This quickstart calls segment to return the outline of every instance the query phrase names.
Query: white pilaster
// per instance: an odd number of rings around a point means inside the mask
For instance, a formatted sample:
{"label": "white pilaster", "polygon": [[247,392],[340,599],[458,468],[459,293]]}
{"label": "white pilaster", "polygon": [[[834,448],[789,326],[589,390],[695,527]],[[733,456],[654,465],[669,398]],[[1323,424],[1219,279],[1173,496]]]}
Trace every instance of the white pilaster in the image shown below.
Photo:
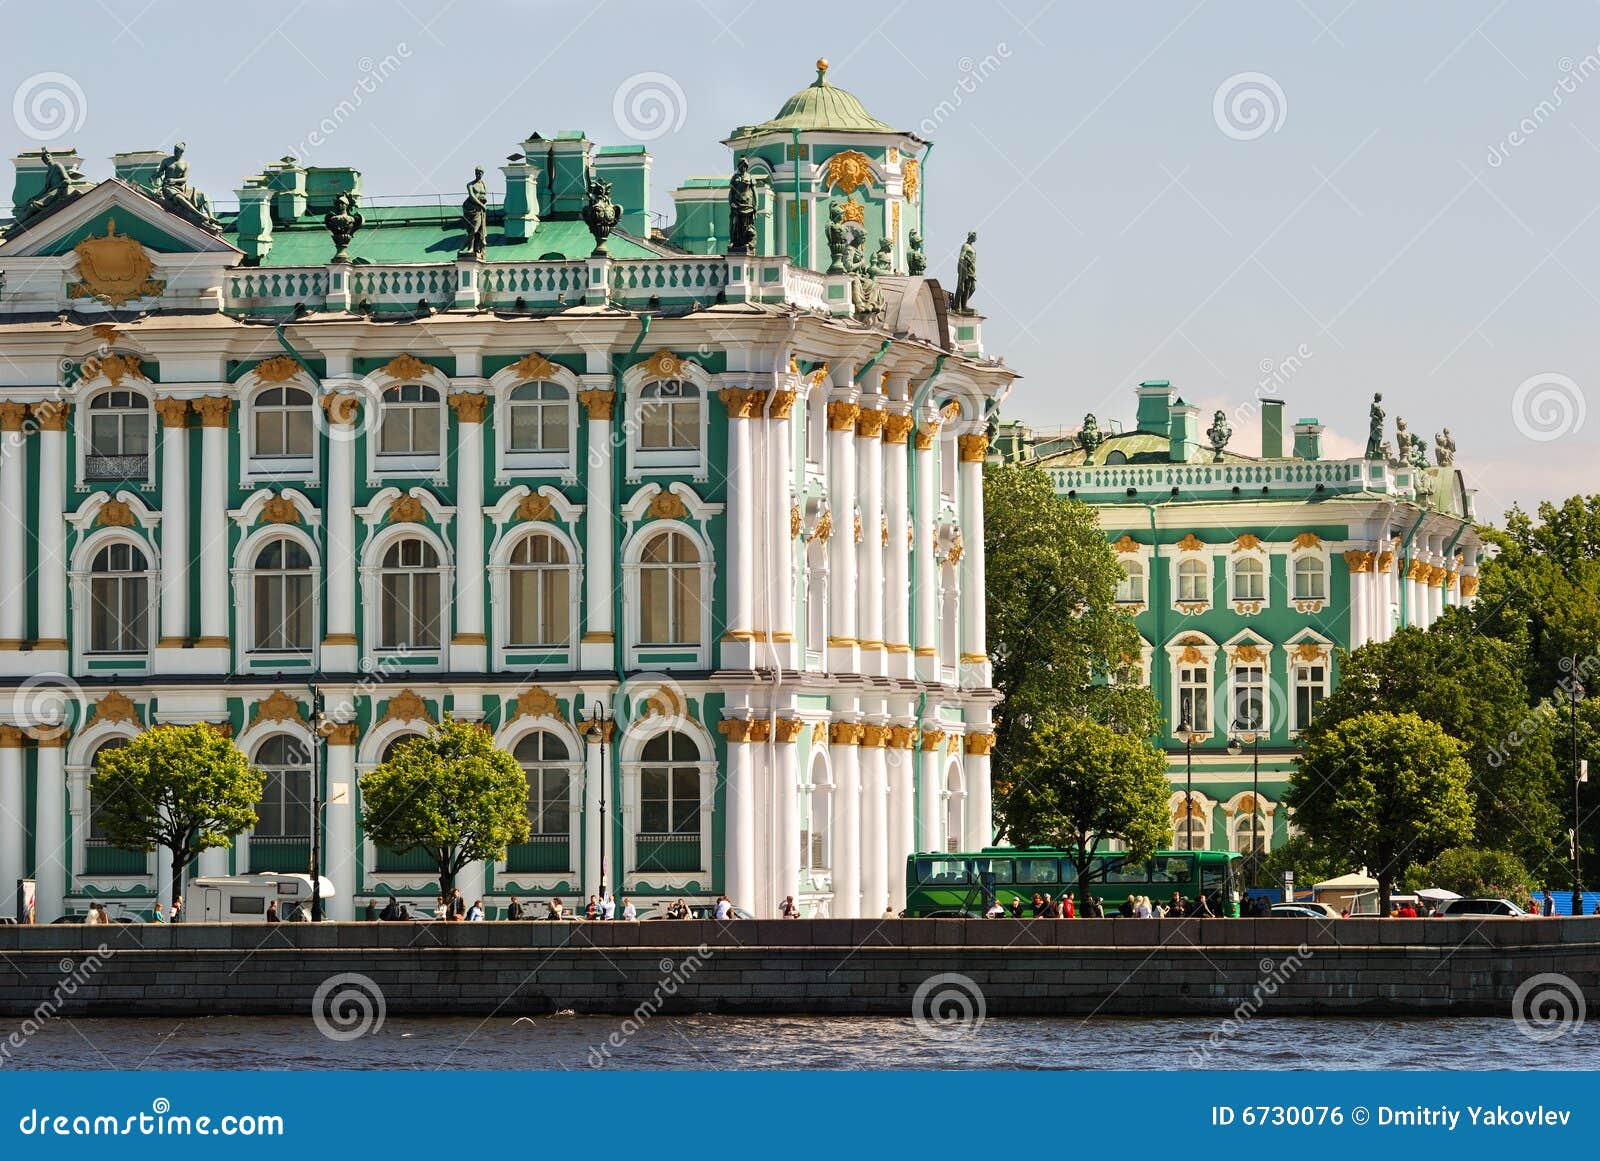
{"label": "white pilaster", "polygon": [[[776,876],[772,892],[774,905],[781,905],[785,896],[798,895],[801,863],[799,790],[797,778],[797,740],[801,727],[800,721],[779,719],[774,725],[775,733],[772,749],[774,814],[777,838]],[[775,909],[767,914],[777,914]]]}
{"label": "white pilaster", "polygon": [[898,912],[904,908],[906,901],[905,872],[906,860],[915,850],[916,808],[914,782],[916,750],[911,749],[913,735],[908,725],[899,725],[891,730],[890,743],[885,755],[888,775],[888,809],[889,813],[887,867],[890,904]]}
{"label": "white pilaster", "polygon": [[18,880],[25,878],[24,852],[26,833],[26,804],[24,767],[21,730],[14,726],[0,726],[0,916],[14,916],[16,901],[13,894]]}
{"label": "white pilaster", "polygon": [[356,789],[355,767],[357,730],[354,723],[336,723],[327,732],[323,763],[326,801],[322,837],[322,860],[325,876],[331,881],[336,893],[325,905],[325,915],[336,920],[353,920],[356,916],[356,896],[362,885],[359,880],[356,857],[358,829],[354,800]]}
{"label": "white pilaster", "polygon": [[727,618],[720,651],[724,668],[749,668],[753,663],[755,635],[754,601],[756,558],[753,552],[756,496],[753,478],[752,443],[756,416],[764,409],[765,392],[725,386],[719,393],[727,415],[728,462],[726,484],[727,508],[726,522]]}
{"label": "white pilaster", "polygon": [[884,495],[884,514],[888,533],[884,586],[886,670],[889,677],[910,678],[913,672],[910,643],[910,547],[907,536],[909,497],[907,490],[908,442],[911,419],[907,414],[890,414],[886,422],[883,451]]}
{"label": "white pilaster", "polygon": [[[990,758],[987,747],[992,738],[982,735],[976,737],[969,735],[967,739],[968,749],[964,758],[964,775],[967,797],[965,820],[966,833],[964,843],[966,849],[977,851],[991,845],[993,840],[992,801],[992,788],[990,774]],[[981,748],[981,752],[974,752],[974,743]]]}
{"label": "white pilaster", "polygon": [[[884,566],[883,457],[881,437],[887,416],[881,406],[863,407],[857,419],[856,438],[858,493],[862,532],[857,554],[858,568],[857,600],[862,673],[882,676],[886,671],[884,631]],[[879,915],[881,904],[864,887],[869,915]],[[882,404],[881,398],[873,398],[873,404]]]}
{"label": "white pilaster", "polygon": [[917,788],[918,832],[915,845],[917,850],[925,852],[937,851],[943,848],[941,841],[943,801],[943,781],[941,771],[942,744],[943,736],[936,724],[924,722],[915,755],[917,766]]}
{"label": "white pilaster", "polygon": [[856,918],[862,915],[861,882],[861,786],[859,760],[859,744],[864,729],[860,724],[836,721],[830,729],[830,756],[835,786],[832,845],[833,880],[834,894],[832,916],[836,918]]}
{"label": "white pilaster", "polygon": [[[66,601],[68,585],[64,511],[67,477],[65,429],[71,405],[63,401],[32,404],[32,413],[40,425],[39,460],[39,517],[36,532],[38,543],[37,588],[38,616],[34,663],[50,663],[37,655],[43,652],[66,652]],[[54,667],[65,668],[64,658]]]}
{"label": "white pilaster", "polygon": [[64,913],[64,900],[68,888],[67,859],[69,836],[66,824],[65,738],[42,740],[37,748],[34,877],[36,884],[36,918],[40,924],[49,924]]}
{"label": "white pilaster", "polygon": [[[598,388],[579,393],[587,415],[587,457],[585,525],[585,629],[580,646],[581,663],[585,669],[609,668],[614,655],[613,596],[614,589],[613,524],[615,520],[612,491],[614,390]],[[587,863],[585,881],[590,894],[598,888],[598,865],[591,879]],[[590,779],[597,793],[598,779]]]}
{"label": "white pilaster", "polygon": [[[799,660],[795,638],[795,536],[790,515],[796,489],[792,468],[794,435],[792,415],[797,393],[790,388],[772,391],[768,406],[766,451],[771,470],[767,488],[770,511],[765,532],[770,541],[770,575],[764,579],[771,607],[769,630],[771,649],[767,656],[774,658],[779,668],[797,668]],[[796,888],[790,887],[782,893],[791,893]]]}
{"label": "white pilaster", "polygon": [[827,404],[829,453],[827,477],[830,510],[833,529],[828,545],[829,567],[829,620],[827,638],[828,669],[833,672],[859,672],[855,527],[856,505],[856,450],[855,427],[859,406],[849,398],[849,368],[840,373],[844,396]]}
{"label": "white pilaster", "polygon": [[984,543],[983,471],[988,436],[980,431],[958,436],[961,527],[963,551],[960,561],[960,670],[964,685],[988,686],[990,682],[990,664],[987,656],[986,631]]}
{"label": "white pilaster", "polygon": [[[20,648],[25,634],[28,600],[25,566],[27,557],[26,472],[26,405],[19,403],[0,403],[0,491],[0,649],[8,653]],[[8,877],[0,877],[0,891],[7,891]]]}
{"label": "white pilaster", "polygon": [[201,624],[196,650],[217,650],[212,672],[228,669],[229,615],[232,594],[229,582],[229,549],[227,505],[219,499],[227,496],[229,417],[233,400],[222,395],[195,399],[194,405],[201,418],[202,434],[201,495],[208,500],[200,505],[200,600]]}
{"label": "white pilaster", "polygon": [[912,563],[915,604],[914,641],[914,664],[916,677],[923,681],[935,681],[938,676],[937,631],[938,600],[937,567],[934,555],[933,533],[937,514],[937,471],[936,446],[939,425],[937,421],[923,420],[914,437],[915,484]]}
{"label": "white pilaster", "polygon": [[483,521],[484,485],[484,414],[489,397],[477,392],[460,392],[450,395],[449,402],[456,415],[457,440],[455,546],[455,631],[450,648],[451,666],[459,672],[479,672],[487,667],[484,591],[485,558]]}
{"label": "white pilaster", "polygon": [[748,740],[750,722],[740,719],[725,719],[721,728],[726,738],[726,798],[727,820],[725,835],[725,872],[724,891],[736,905],[754,911],[756,903],[755,832],[755,809],[751,746]]}
{"label": "white pilaster", "polygon": [[355,619],[356,570],[355,495],[355,445],[362,406],[375,406],[357,396],[336,394],[339,383],[329,383],[330,393],[324,396],[323,404],[327,417],[327,501],[325,511],[326,543],[326,631],[321,650],[321,669],[330,672],[355,672],[359,666]]}
{"label": "white pilaster", "polygon": [[155,401],[161,424],[162,493],[161,520],[160,635],[156,663],[157,669],[166,670],[165,661],[181,656],[168,651],[184,647],[189,633],[189,540],[188,525],[189,505],[188,438],[187,419],[190,409],[187,400],[166,398]]}
{"label": "white pilaster", "polygon": [[863,743],[860,748],[861,818],[861,903],[863,917],[880,917],[890,900],[888,873],[888,789],[886,756],[887,726],[876,723],[865,725]]}

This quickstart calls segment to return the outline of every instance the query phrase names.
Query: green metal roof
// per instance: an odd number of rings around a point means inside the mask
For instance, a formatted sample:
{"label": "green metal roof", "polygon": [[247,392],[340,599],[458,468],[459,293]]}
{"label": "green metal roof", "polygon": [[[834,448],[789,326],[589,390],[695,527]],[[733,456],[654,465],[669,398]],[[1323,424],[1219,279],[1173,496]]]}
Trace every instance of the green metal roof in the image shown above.
{"label": "green metal roof", "polygon": [[[362,208],[364,227],[356,233],[348,251],[353,262],[377,264],[419,264],[452,262],[467,239],[458,209],[423,205]],[[493,262],[533,261],[552,255],[574,260],[590,256],[595,242],[586,224],[579,219],[541,219],[530,239],[507,239],[502,229],[492,225],[487,237],[486,260]],[[322,265],[330,261],[336,249],[327,230],[307,224],[273,231],[271,248],[261,263],[265,267]],[[669,252],[617,231],[611,235],[607,250],[613,259],[648,258]],[[230,220],[222,238],[238,246],[238,235]]]}
{"label": "green metal roof", "polygon": [[[1148,464],[1169,464],[1170,440],[1168,436],[1134,431],[1105,435],[1091,458],[1081,446],[1040,457],[1040,463],[1046,467],[1105,466],[1114,452],[1124,457],[1109,463]],[[1210,446],[1197,446],[1189,463],[1216,463]],[[1225,451],[1220,462],[1250,462],[1255,458]]]}
{"label": "green metal roof", "polygon": [[827,61],[819,59],[817,79],[814,83],[796,93],[787,100],[774,118],[753,126],[742,126],[734,131],[733,137],[753,136],[770,132],[821,131],[882,133],[897,133],[893,127],[871,116],[857,96],[826,82]]}

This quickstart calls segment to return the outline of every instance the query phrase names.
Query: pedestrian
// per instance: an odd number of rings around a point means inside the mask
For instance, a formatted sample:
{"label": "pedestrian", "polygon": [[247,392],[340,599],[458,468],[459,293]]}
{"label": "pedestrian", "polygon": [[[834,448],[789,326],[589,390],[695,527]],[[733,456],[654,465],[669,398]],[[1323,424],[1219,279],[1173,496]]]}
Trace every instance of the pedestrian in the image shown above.
{"label": "pedestrian", "polygon": [[399,921],[402,917],[402,911],[396,896],[392,894],[388,898],[388,902],[382,910],[379,917],[381,921]]}
{"label": "pedestrian", "polygon": [[1543,889],[1543,915],[1546,917],[1555,917],[1555,901],[1548,887]]}
{"label": "pedestrian", "polygon": [[1071,919],[1075,918],[1075,905],[1072,895],[1064,893],[1060,900],[1059,913],[1059,917],[1065,919]]}
{"label": "pedestrian", "polygon": [[564,908],[561,900],[557,897],[550,900],[547,904],[547,912],[546,919],[551,920],[561,920],[564,916]]}
{"label": "pedestrian", "polygon": [[1014,895],[1011,904],[1011,916],[1020,920],[1023,916],[1024,906],[1020,895]]}
{"label": "pedestrian", "polygon": [[364,917],[366,922],[374,922],[378,921],[379,913],[376,900],[369,897],[365,906]]}
{"label": "pedestrian", "polygon": [[987,918],[1001,918],[1006,917],[1006,908],[997,898],[991,905],[985,913]]}
{"label": "pedestrian", "polygon": [[475,922],[481,922],[484,918],[484,912],[481,899],[473,903],[468,909],[465,917],[466,921]]}
{"label": "pedestrian", "polygon": [[152,922],[158,924],[164,924],[166,921],[166,914],[162,904],[159,900],[155,902]]}
{"label": "pedestrian", "polygon": [[1087,918],[1105,919],[1104,903],[1099,896],[1090,893],[1087,898]]}
{"label": "pedestrian", "polygon": [[1135,913],[1135,904],[1132,896],[1124,898],[1118,908],[1118,912],[1121,917],[1126,918],[1133,917]]}
{"label": "pedestrian", "polygon": [[890,919],[897,918],[897,912],[895,911],[891,900],[887,905],[881,919]]}
{"label": "pedestrian", "polygon": [[1211,918],[1216,916],[1211,906],[1209,898],[1206,893],[1202,891],[1197,896],[1193,916],[1200,918]]}
{"label": "pedestrian", "polygon": [[84,925],[97,925],[102,922],[97,911],[98,904],[91,903],[85,916],[84,921]]}
{"label": "pedestrian", "polygon": [[1040,893],[1035,892],[1032,898],[1031,907],[1032,917],[1037,918],[1043,917],[1044,903],[1043,898]]}
{"label": "pedestrian", "polygon": [[169,922],[176,923],[180,922],[180,914],[184,905],[182,896],[180,895],[174,898],[169,915]]}
{"label": "pedestrian", "polygon": [[506,912],[506,919],[512,921],[524,919],[524,909],[517,896],[514,895],[510,897]]}
{"label": "pedestrian", "polygon": [[1042,918],[1053,919],[1058,917],[1059,912],[1051,894],[1047,892],[1043,897],[1043,904]]}
{"label": "pedestrian", "polygon": [[600,916],[600,906],[596,895],[590,895],[585,911],[585,918],[588,920],[597,920]]}
{"label": "pedestrian", "polygon": [[1183,898],[1178,891],[1174,891],[1172,899],[1167,911],[1168,917],[1179,918],[1185,917],[1186,913],[1186,906]]}
{"label": "pedestrian", "polygon": [[610,921],[615,919],[616,913],[616,903],[613,895],[606,894],[603,904],[603,919]]}
{"label": "pedestrian", "polygon": [[716,920],[723,921],[729,919],[732,907],[730,901],[726,895],[718,897],[715,905],[714,916]]}
{"label": "pedestrian", "polygon": [[446,920],[449,916],[449,910],[445,894],[440,894],[436,897],[435,918],[439,920]]}
{"label": "pedestrian", "polygon": [[459,888],[452,888],[450,903],[450,918],[456,922],[465,919],[467,908],[465,900]]}
{"label": "pedestrian", "polygon": [[636,921],[638,917],[637,910],[631,898],[625,897],[623,901],[622,914],[623,921]]}
{"label": "pedestrian", "polygon": [[667,918],[671,920],[685,920],[691,917],[688,906],[683,899],[679,898],[667,908]]}
{"label": "pedestrian", "polygon": [[278,901],[274,899],[269,902],[264,921],[270,924],[277,924],[280,920]]}
{"label": "pedestrian", "polygon": [[792,896],[787,896],[780,907],[780,918],[791,919],[800,917],[799,909]]}

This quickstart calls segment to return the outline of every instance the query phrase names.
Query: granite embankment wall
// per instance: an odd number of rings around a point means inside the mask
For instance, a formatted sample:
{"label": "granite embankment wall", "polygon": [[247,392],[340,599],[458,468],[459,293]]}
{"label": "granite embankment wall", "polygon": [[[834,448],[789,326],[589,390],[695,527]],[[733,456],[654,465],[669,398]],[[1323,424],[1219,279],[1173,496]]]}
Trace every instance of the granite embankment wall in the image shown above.
{"label": "granite embankment wall", "polygon": [[[947,987],[978,991],[988,1014],[1232,1014],[1242,1007],[1274,1014],[1408,1013],[1509,1015],[1518,987],[1543,972],[1563,975],[1600,1011],[1600,917],[1571,920],[856,920],[608,923],[338,924],[0,927],[0,1015],[25,1016],[45,1006],[58,1015],[308,1014],[320,986],[342,973],[358,973],[380,992],[389,1015],[462,1014],[629,1013],[647,1003],[668,1012],[908,1014]],[[965,980],[927,982],[949,972]]]}

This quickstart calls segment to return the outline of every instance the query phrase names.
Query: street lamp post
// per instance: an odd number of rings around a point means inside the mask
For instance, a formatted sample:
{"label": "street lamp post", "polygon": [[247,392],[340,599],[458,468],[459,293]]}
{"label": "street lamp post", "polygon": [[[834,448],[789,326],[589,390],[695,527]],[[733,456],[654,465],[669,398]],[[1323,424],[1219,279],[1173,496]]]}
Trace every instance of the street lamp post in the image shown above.
{"label": "street lamp post", "polygon": [[1232,728],[1236,732],[1228,744],[1229,753],[1236,756],[1242,751],[1242,740],[1239,733],[1247,734],[1251,740],[1253,758],[1252,765],[1251,822],[1251,845],[1248,869],[1248,882],[1251,887],[1257,886],[1258,865],[1261,843],[1259,809],[1259,753],[1260,731],[1249,729],[1245,723],[1235,721]]}
{"label": "street lamp post", "polygon": [[1186,757],[1186,784],[1184,814],[1185,838],[1185,849],[1193,851],[1192,814],[1193,805],[1192,794],[1192,751],[1195,734],[1189,719],[1185,716],[1181,721],[1177,732],[1179,737],[1184,741]]}
{"label": "street lamp post", "polygon": [[595,701],[584,733],[585,741],[599,745],[599,824],[599,899],[603,905],[606,896],[606,866],[605,857],[607,824],[606,783],[606,749],[605,741],[607,720],[604,709],[600,702]]}
{"label": "street lamp post", "polygon": [[1573,785],[1573,808],[1572,853],[1573,881],[1571,915],[1575,917],[1582,915],[1581,837],[1580,833],[1582,765],[1579,755],[1578,724],[1578,703],[1585,695],[1585,688],[1578,676],[1580,659],[1575,655],[1571,660],[1571,683],[1568,691],[1570,706],[1571,754]]}
{"label": "street lamp post", "polygon": [[323,698],[318,685],[312,684],[312,702],[310,723],[312,736],[311,744],[312,815],[310,853],[311,898],[311,917],[313,922],[320,922],[323,918],[322,894],[320,890],[322,809],[324,805],[321,790],[321,738],[325,718]]}

